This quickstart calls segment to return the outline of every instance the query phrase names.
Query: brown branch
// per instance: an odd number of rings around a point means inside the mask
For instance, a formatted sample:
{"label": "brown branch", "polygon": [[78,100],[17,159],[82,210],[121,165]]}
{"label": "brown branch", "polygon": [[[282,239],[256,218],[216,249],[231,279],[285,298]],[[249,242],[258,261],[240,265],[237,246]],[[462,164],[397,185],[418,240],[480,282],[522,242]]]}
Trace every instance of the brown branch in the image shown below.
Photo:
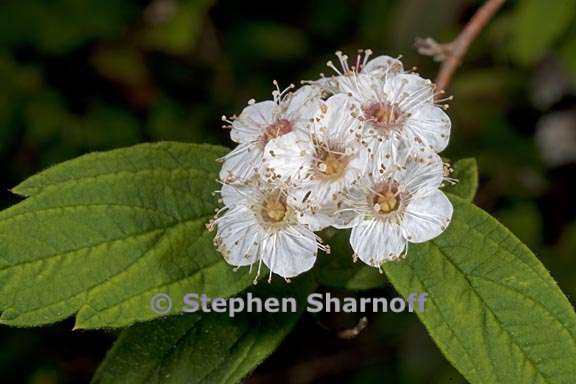
{"label": "brown branch", "polygon": [[437,44],[431,39],[417,40],[416,44],[420,53],[432,56],[437,60],[443,61],[436,79],[436,86],[439,91],[446,90],[467,51],[474,40],[503,4],[506,0],[487,0],[477,11],[454,41],[448,44]]}

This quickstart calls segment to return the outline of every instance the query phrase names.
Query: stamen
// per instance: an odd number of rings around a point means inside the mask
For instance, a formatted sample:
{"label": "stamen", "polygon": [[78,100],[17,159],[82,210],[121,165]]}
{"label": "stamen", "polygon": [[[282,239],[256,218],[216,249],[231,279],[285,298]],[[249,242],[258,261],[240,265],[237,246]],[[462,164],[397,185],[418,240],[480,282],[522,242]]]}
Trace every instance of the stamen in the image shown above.
{"label": "stamen", "polygon": [[383,183],[376,187],[376,189],[371,191],[371,196],[370,200],[372,204],[373,211],[378,215],[388,216],[393,213],[398,213],[401,209],[407,197],[401,191],[397,182],[392,180]]}
{"label": "stamen", "polygon": [[379,129],[380,133],[386,133],[400,128],[404,122],[405,116],[396,104],[391,104],[383,102],[376,102],[363,107],[364,118],[374,127]]}
{"label": "stamen", "polygon": [[313,175],[316,179],[327,180],[333,180],[342,176],[346,170],[351,159],[350,153],[337,147],[331,147],[330,143],[323,141],[313,140],[315,149],[314,162],[316,171]]}

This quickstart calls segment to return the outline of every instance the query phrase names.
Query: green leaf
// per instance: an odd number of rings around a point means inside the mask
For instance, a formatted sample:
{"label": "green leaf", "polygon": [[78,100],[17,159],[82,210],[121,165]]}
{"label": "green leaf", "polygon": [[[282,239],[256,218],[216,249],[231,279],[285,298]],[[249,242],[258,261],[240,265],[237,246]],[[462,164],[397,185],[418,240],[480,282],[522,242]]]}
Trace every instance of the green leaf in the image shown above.
{"label": "green leaf", "polygon": [[402,295],[406,296],[413,292],[425,292],[429,294],[426,310],[418,315],[439,347],[455,367],[473,384],[498,383],[517,384],[534,383],[573,383],[576,376],[576,316],[572,307],[542,264],[517,238],[484,211],[457,197],[451,197],[455,207],[453,220],[446,232],[431,242],[411,246],[407,259],[401,262],[385,263],[383,267],[390,281]]}
{"label": "green leaf", "polygon": [[450,176],[458,181],[454,184],[448,185],[444,188],[443,187],[444,192],[450,193],[468,201],[472,201],[476,193],[478,186],[478,169],[476,161],[474,158],[466,158],[455,162],[452,166],[454,171]]}
{"label": "green leaf", "polygon": [[227,149],[221,147],[166,142],[154,144],[144,144],[124,149],[90,154],[58,165],[30,178],[15,188],[14,192],[31,197],[0,213],[0,308],[3,312],[0,323],[19,326],[34,326],[55,322],[76,313],[76,328],[120,327],[159,316],[150,309],[150,300],[156,293],[164,292],[174,297],[181,297],[186,292],[203,292],[211,296],[228,296],[238,293],[251,283],[246,270],[235,272],[214,249],[211,235],[204,227],[217,205],[212,192],[218,188],[216,181],[218,166],[214,160],[225,154]]}
{"label": "green leaf", "polygon": [[522,64],[531,64],[537,61],[556,41],[566,30],[570,26],[573,21],[576,9],[576,0],[561,0],[557,1],[539,0],[521,0],[516,11],[516,18],[511,41],[511,49],[515,59]]}
{"label": "green leaf", "polygon": [[512,203],[505,207],[494,212],[494,216],[505,226],[511,231],[525,244],[529,247],[537,247],[543,243],[542,238],[543,233],[541,212],[537,205],[533,201],[517,201]]}
{"label": "green leaf", "polygon": [[322,285],[334,288],[338,288],[352,290],[366,290],[381,287],[385,285],[387,281],[384,275],[375,268],[371,267],[359,262],[355,263],[352,257],[353,252],[349,242],[350,230],[339,230],[334,235],[329,238],[328,243],[331,249],[331,253],[325,256],[318,261],[322,264],[318,266],[317,276],[318,280]]}
{"label": "green leaf", "polygon": [[139,384],[150,384],[237,383],[255,368],[264,359],[273,352],[292,328],[302,313],[307,295],[313,291],[315,283],[305,276],[297,277],[290,285],[281,280],[279,283],[257,288],[253,296],[262,298],[271,297],[294,297],[299,304],[296,312],[280,313],[249,313],[243,312],[240,316],[232,318],[226,314],[216,313],[198,313],[159,320],[133,326],[122,333],[98,370],[92,384],[124,383]]}

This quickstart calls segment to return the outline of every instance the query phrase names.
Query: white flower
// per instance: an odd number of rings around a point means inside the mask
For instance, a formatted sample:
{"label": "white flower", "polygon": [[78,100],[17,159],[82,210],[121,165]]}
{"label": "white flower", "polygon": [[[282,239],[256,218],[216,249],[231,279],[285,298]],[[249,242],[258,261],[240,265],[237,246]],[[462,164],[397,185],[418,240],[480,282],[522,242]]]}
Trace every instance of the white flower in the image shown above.
{"label": "white flower", "polygon": [[328,252],[328,247],[322,244],[320,238],[308,227],[298,222],[298,213],[291,203],[290,198],[284,188],[273,188],[255,183],[239,186],[224,185],[221,192],[224,204],[223,214],[216,217],[208,228],[218,227],[215,238],[215,245],[229,264],[239,267],[258,263],[257,281],[262,262],[270,269],[270,278],[273,272],[287,279],[311,269],[316,259],[318,249]]}
{"label": "white flower", "polygon": [[[440,152],[445,149],[449,142],[451,121],[442,108],[435,103],[435,92],[433,83],[413,73],[401,73],[379,72],[368,76],[362,74],[348,78],[342,85],[343,90],[351,95],[353,99],[357,101],[360,111],[359,118],[365,122],[365,137],[371,148],[375,154],[386,153],[386,146],[392,145],[386,142],[392,141],[408,146],[422,149],[429,148],[436,152]],[[380,158],[375,158],[376,166],[388,163]]]}
{"label": "white flower", "polygon": [[445,105],[440,106],[436,104],[449,99],[435,100],[436,95],[434,83],[414,73],[406,72],[400,60],[387,56],[380,56],[368,61],[371,51],[367,50],[357,56],[356,60],[351,66],[348,62],[348,57],[340,52],[337,52],[341,70],[331,62],[327,63],[338,75],[330,78],[325,78],[316,83],[326,92],[349,94],[356,102],[357,118],[364,122],[364,141],[371,153],[372,173],[381,173],[387,168],[397,162],[396,157],[399,150],[414,148],[424,151],[430,149],[440,153],[447,145],[450,137],[451,121],[444,111]]}
{"label": "white flower", "polygon": [[288,88],[281,93],[278,89],[273,92],[273,100],[256,103],[252,103],[245,108],[240,115],[229,120],[224,117],[223,119],[231,124],[231,139],[239,144],[236,148],[224,157],[220,177],[224,182],[231,183],[243,182],[253,177],[260,167],[264,147],[272,140],[291,132],[304,131],[312,118],[316,114],[320,100],[320,90],[310,86],[305,86],[293,93],[288,91],[293,87]]}
{"label": "white flower", "polygon": [[264,177],[272,183],[279,181],[292,184],[297,190],[296,194],[305,216],[303,220],[312,226],[315,231],[331,224],[332,216],[331,211],[335,208],[344,192],[355,184],[363,175],[368,167],[368,151],[360,142],[361,122],[354,118],[349,96],[341,94],[331,97],[320,105],[319,111],[307,133],[295,132],[285,135],[269,143],[264,154]]}
{"label": "white flower", "polygon": [[408,244],[428,241],[444,231],[452,218],[452,205],[439,188],[444,179],[444,166],[438,154],[449,142],[451,122],[438,103],[435,87],[430,81],[404,69],[401,60],[382,55],[370,61],[371,50],[360,51],[354,62],[349,63],[347,55],[337,52],[340,67],[327,63],[337,75],[315,81],[292,93],[292,86],[282,92],[277,88],[273,93],[273,100],[257,103],[251,102],[238,117],[230,118],[231,139],[240,144],[225,157],[220,175],[224,185],[220,192],[224,206],[208,227],[216,230],[215,245],[229,263],[236,267],[258,264],[257,280],[263,263],[273,273],[288,279],[312,268],[319,249],[327,252],[328,248],[314,232],[330,226],[337,228],[352,228],[350,242],[357,258],[372,266],[379,267],[382,263],[406,255]]}
{"label": "white flower", "polygon": [[356,256],[370,266],[379,267],[384,262],[397,259],[406,254],[408,243],[420,243],[433,239],[444,231],[451,220],[453,208],[446,196],[438,189],[443,179],[443,164],[438,155],[430,152],[426,157],[410,156],[403,166],[398,166],[388,172],[385,176],[374,175],[349,194],[342,211],[355,216],[342,228],[352,228],[350,242]]}

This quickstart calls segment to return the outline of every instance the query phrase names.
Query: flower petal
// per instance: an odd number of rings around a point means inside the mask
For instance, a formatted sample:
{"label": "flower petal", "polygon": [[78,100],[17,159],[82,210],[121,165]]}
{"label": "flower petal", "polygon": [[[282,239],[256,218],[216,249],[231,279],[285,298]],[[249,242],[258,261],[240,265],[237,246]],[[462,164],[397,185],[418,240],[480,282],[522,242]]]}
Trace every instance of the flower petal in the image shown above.
{"label": "flower petal", "polygon": [[409,242],[415,243],[419,243],[431,240],[441,234],[447,227],[450,222],[453,212],[453,206],[446,196],[441,191],[437,190],[436,191],[422,198],[413,199],[408,205],[405,212],[405,216],[401,226],[404,235]]}
{"label": "flower petal", "polygon": [[262,161],[262,151],[259,146],[252,143],[242,143],[224,157],[222,167],[219,174],[220,179],[226,183],[230,183],[245,182],[254,176]]}
{"label": "flower petal", "polygon": [[215,239],[216,245],[219,251],[228,263],[235,266],[241,266],[250,265],[258,260],[258,248],[263,236],[263,230],[259,225],[254,215],[247,206],[239,205],[229,210],[223,215],[216,220],[217,226],[217,231]]}
{"label": "flower petal", "polygon": [[286,278],[291,278],[311,269],[315,263],[318,247],[317,236],[309,229],[301,225],[293,225],[281,230],[269,233],[262,241],[261,248],[261,256],[264,263],[272,272]]}
{"label": "flower petal", "polygon": [[314,149],[311,141],[306,134],[299,132],[291,132],[277,138],[270,140],[264,149],[263,164],[263,175],[266,179],[286,181],[290,180],[299,181],[303,180],[309,175]]}
{"label": "flower petal", "polygon": [[368,62],[361,71],[363,73],[368,73],[376,71],[384,71],[403,72],[403,65],[401,61],[392,57],[386,55],[382,55],[374,58],[369,61]]}
{"label": "flower petal", "polygon": [[369,169],[371,173],[375,178],[386,177],[393,171],[398,164],[404,163],[407,156],[411,151],[411,149],[403,138],[396,135],[391,135],[386,138],[381,140],[377,135],[369,135],[367,142],[368,148],[370,148],[369,163]]}
{"label": "flower petal", "polygon": [[318,88],[321,91],[323,91],[329,94],[335,94],[340,92],[340,76],[330,76],[324,77],[324,76],[319,79],[310,82],[311,86]]}
{"label": "flower petal", "polygon": [[273,101],[269,100],[246,106],[236,120],[233,121],[230,136],[233,141],[239,143],[243,143],[252,142],[258,140],[267,127],[274,122],[274,113],[277,106]]}
{"label": "flower petal", "polygon": [[312,190],[304,188],[300,188],[290,192],[288,196],[288,205],[297,212],[297,219],[300,224],[306,225],[313,231],[319,231],[336,223],[336,219],[335,215],[336,209],[336,205],[335,203],[318,206],[316,202],[310,202]]}
{"label": "flower petal", "polygon": [[257,200],[261,193],[255,186],[248,184],[240,184],[236,185],[224,184],[220,191],[220,195],[225,206],[229,208],[232,208],[239,204],[246,204],[246,202]]}
{"label": "flower petal", "polygon": [[406,123],[410,130],[434,151],[439,152],[443,151],[447,146],[450,138],[451,124],[451,120],[441,107],[431,104],[425,104],[414,112],[408,119]]}
{"label": "flower petal", "polygon": [[352,97],[346,94],[336,94],[320,104],[318,113],[313,126],[313,130],[315,134],[327,140],[338,141],[345,143],[351,143],[358,142],[358,136],[362,128],[362,124],[353,114],[352,109],[359,110],[359,107]]}
{"label": "flower petal", "polygon": [[417,196],[423,196],[436,190],[441,184],[444,179],[444,166],[441,158],[435,153],[431,151],[410,156],[403,167],[397,172],[395,178],[410,194]]}
{"label": "flower petal", "polygon": [[399,226],[382,220],[374,219],[362,221],[359,225],[353,227],[351,232],[350,243],[356,255],[365,263],[374,267],[379,267],[383,262],[392,260],[401,256],[404,252],[406,248],[406,241],[402,235]]}
{"label": "flower petal", "polygon": [[315,115],[318,109],[321,98],[320,96],[321,92],[317,87],[307,85],[302,87],[293,93],[288,101],[288,105],[286,107],[285,116],[288,120],[298,122],[307,122]]}
{"label": "flower petal", "polygon": [[313,231],[320,231],[328,227],[336,225],[335,218],[333,215],[333,211],[326,207],[323,208],[315,212],[304,211],[299,215],[298,220],[299,223],[306,225]]}
{"label": "flower petal", "polygon": [[385,85],[385,92],[392,97],[391,102],[395,103],[399,103],[401,109],[406,113],[412,113],[418,109],[423,105],[433,103],[434,97],[434,84],[429,80],[423,78],[416,74],[410,73],[402,73],[389,78]]}

